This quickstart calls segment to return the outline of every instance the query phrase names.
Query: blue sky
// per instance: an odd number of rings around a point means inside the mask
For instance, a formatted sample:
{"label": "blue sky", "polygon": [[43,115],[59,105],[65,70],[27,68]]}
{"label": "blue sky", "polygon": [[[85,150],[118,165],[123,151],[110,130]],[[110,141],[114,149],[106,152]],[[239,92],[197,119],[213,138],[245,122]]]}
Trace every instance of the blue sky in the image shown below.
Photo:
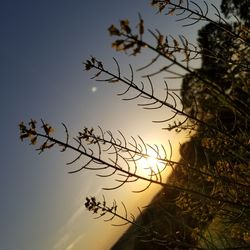
{"label": "blue sky", "polygon": [[[177,137],[161,130],[161,126],[150,123],[155,118],[152,113],[140,110],[135,103],[125,103],[120,100],[112,86],[107,86],[90,80],[91,75],[83,71],[82,62],[92,54],[111,65],[113,55],[120,61],[122,66],[131,63],[136,67],[142,65],[143,57],[135,58],[115,53],[111,48],[111,39],[108,35],[107,28],[125,18],[131,20],[132,26],[136,24],[139,11],[145,20],[147,27],[157,27],[168,34],[178,34],[182,32],[194,39],[197,27],[184,30],[169,17],[155,15],[155,10],[150,7],[149,1],[139,0],[118,1],[114,0],[71,1],[61,0],[49,1],[9,0],[0,2],[0,41],[1,121],[1,139],[0,212],[0,248],[6,250],[42,250],[46,249],[57,250],[108,249],[112,241],[116,240],[124,228],[111,227],[111,225],[98,220],[93,220],[91,214],[85,211],[83,204],[86,195],[102,195],[101,187],[108,185],[110,180],[98,179],[91,173],[81,173],[77,175],[68,175],[65,163],[70,159],[70,154],[61,154],[55,150],[40,155],[26,143],[21,143],[18,138],[18,123],[33,118],[38,120],[42,118],[60,130],[60,123],[63,122],[74,132],[86,126],[96,127],[100,125],[105,129],[115,131],[119,129],[126,135],[142,135],[146,141],[153,143],[166,143],[169,138],[178,141]],[[115,192],[105,193],[109,196],[128,202],[133,206],[150,200],[152,193],[146,193],[147,198],[134,194],[128,195],[127,188]],[[96,92],[92,91],[95,86]]]}

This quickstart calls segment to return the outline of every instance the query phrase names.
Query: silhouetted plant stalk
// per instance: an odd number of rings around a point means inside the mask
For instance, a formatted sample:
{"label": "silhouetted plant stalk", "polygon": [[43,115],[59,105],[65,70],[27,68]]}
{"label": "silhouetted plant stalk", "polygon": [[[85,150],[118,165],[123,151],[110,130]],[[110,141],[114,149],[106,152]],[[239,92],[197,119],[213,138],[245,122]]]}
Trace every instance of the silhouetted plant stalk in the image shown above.
{"label": "silhouetted plant stalk", "polygon": [[[113,201],[113,204],[110,206],[108,206],[104,196],[103,197],[103,201],[101,202],[96,200],[96,197],[86,197],[85,207],[90,211],[97,215],[96,219],[107,216],[104,219],[105,222],[112,221],[117,218],[121,220],[123,222],[118,224],[116,223],[111,225],[116,226],[123,226],[129,224],[131,224],[137,227],[140,232],[144,233],[144,237],[148,234],[160,235],[159,233],[154,231],[150,231],[147,227],[141,226],[140,224],[136,223],[136,219],[134,215],[130,213],[129,215],[127,209],[123,202],[121,202],[124,212],[123,214],[118,213],[118,207],[116,201]],[[141,213],[141,211],[139,208],[139,212]]]}
{"label": "silhouetted plant stalk", "polygon": [[[201,21],[212,23],[218,27],[219,29],[223,30],[236,39],[238,39],[242,42],[246,43],[249,47],[250,44],[244,33],[244,30],[241,30],[237,33],[225,28],[224,24],[228,24],[228,21],[222,16],[220,11],[215,5],[211,3],[215,15],[218,19],[218,21],[215,21],[208,16],[210,11],[209,6],[206,1],[203,1],[204,7],[203,8],[195,2],[191,0],[152,0],[151,5],[157,8],[161,14],[165,9],[168,15],[173,15],[177,16],[177,22],[186,22],[182,26],[184,27],[191,26]],[[233,16],[239,24],[241,23],[236,16]],[[188,24],[187,21],[192,21]]]}
{"label": "silhouetted plant stalk", "polygon": [[[168,91],[168,84],[164,81],[166,92],[164,99],[160,99],[155,95],[154,90],[153,84],[149,76],[148,81],[150,89],[149,91],[145,91],[145,83],[141,81],[140,86],[134,82],[134,75],[132,67],[130,65],[131,74],[131,78],[123,77],[118,62],[114,58],[117,68],[117,73],[113,73],[105,68],[102,62],[91,56],[90,60],[87,60],[85,64],[85,68],[87,71],[92,69],[96,69],[97,73],[91,78],[101,81],[110,83],[114,83],[121,82],[128,86],[125,91],[117,95],[123,96],[133,89],[138,93],[131,97],[123,98],[125,101],[132,100],[142,98],[140,99],[148,101],[148,103],[139,103],[138,106],[141,106],[145,109],[160,109],[164,107],[173,111],[174,114],[165,120],[152,121],[158,123],[164,123],[169,121],[173,121],[177,116],[185,118],[183,120],[178,122],[174,121],[174,124],[165,129],[171,130],[174,129],[178,132],[182,130],[195,130],[198,125],[207,127],[210,132],[213,131],[218,132],[223,135],[227,137],[231,141],[244,148],[250,153],[249,145],[247,145],[231,135],[224,130],[219,129],[218,127],[201,120],[195,115],[190,114],[185,112],[182,104],[182,110],[177,105],[177,100],[181,102],[180,97],[173,92]],[[101,74],[105,74],[109,77],[105,79],[100,79]],[[187,124],[188,119],[192,121],[192,125]]]}
{"label": "silhouetted plant stalk", "polygon": [[[189,62],[194,59],[200,54],[205,51],[198,50],[195,46],[188,42],[186,38],[180,35],[181,46],[177,39],[172,37],[172,41],[173,45],[168,42],[168,37],[163,35],[157,30],[154,32],[150,30],[149,31],[153,36],[157,43],[156,47],[147,42],[143,40],[144,29],[144,23],[139,15],[140,20],[138,25],[139,29],[139,34],[133,34],[129,24],[128,20],[124,20],[120,21],[120,29],[115,27],[114,25],[110,25],[109,31],[110,35],[119,37],[123,38],[115,41],[112,45],[117,51],[125,51],[133,49],[132,55],[136,55],[140,52],[142,48],[148,48],[156,53],[157,55],[144,69],[155,63],[161,56],[171,62],[168,66],[164,66],[161,70],[153,74],[159,73],[163,71],[180,76],[178,72],[169,70],[173,66],[178,66],[187,73],[191,73],[193,74],[208,87],[208,89],[213,97],[217,99],[222,103],[226,103],[236,111],[243,117],[247,117],[249,120],[249,116],[246,111],[250,108],[246,106],[244,110],[243,110],[236,105],[234,100],[230,96],[225,94],[225,92],[220,89],[218,85],[209,80],[205,78],[197,72],[191,69],[188,65]],[[226,28],[228,27],[221,23],[217,23],[213,21],[218,27],[224,31],[228,31],[230,35],[237,36]],[[184,59],[180,63],[175,54],[179,55],[182,52],[184,52]],[[197,21],[203,20],[212,21],[206,15],[202,15],[202,17],[198,18]],[[192,16],[197,13],[188,8],[184,8],[184,11],[191,11]],[[168,1],[159,1],[161,2],[165,2],[164,7],[169,4],[172,4]],[[172,14],[176,9],[176,5],[174,4],[174,9],[170,10]],[[189,49],[190,46],[194,47],[196,49]],[[194,54],[192,57],[189,55]],[[187,64],[183,64],[184,61]]]}
{"label": "silhouetted plant stalk", "polygon": [[[121,202],[123,208],[123,212],[119,212],[119,207],[114,199],[113,204],[109,206],[104,196],[102,201],[99,201],[93,196],[90,197],[86,197],[85,203],[85,207],[96,216],[94,219],[104,218],[102,219],[106,222],[113,222],[113,220],[117,221],[117,219],[121,220],[121,223],[112,223],[112,226],[119,226],[132,225],[136,227],[138,236],[136,237],[141,237],[143,242],[152,243],[154,242],[158,245],[166,246],[174,244],[177,247],[181,247],[186,249],[189,248],[194,248],[198,250],[202,250],[205,248],[196,247],[192,244],[178,240],[169,238],[168,235],[162,235],[162,233],[154,230],[153,228],[145,227],[138,223],[135,216],[127,211],[125,204]],[[206,239],[200,234],[198,233],[199,237],[203,238],[209,245],[213,245],[213,243]],[[183,225],[189,230],[192,229],[187,225]],[[143,212],[138,208],[140,216]],[[179,223],[178,221],[175,222]]]}
{"label": "silhouetted plant stalk", "polygon": [[[83,166],[75,170],[69,171],[69,173],[76,173],[83,170],[111,170],[111,173],[105,174],[97,174],[97,176],[106,177],[114,176],[118,175],[120,179],[115,179],[119,184],[114,187],[102,188],[105,190],[117,189],[127,183],[134,182],[141,180],[148,183],[144,189],[132,192],[142,192],[149,188],[152,184],[156,184],[166,188],[174,189],[183,192],[187,192],[203,199],[211,200],[215,202],[229,204],[238,207],[249,209],[250,205],[224,199],[221,197],[215,197],[212,195],[203,193],[185,186],[180,186],[163,182],[160,169],[154,170],[152,165],[149,167],[150,173],[146,176],[138,174],[138,166],[137,161],[141,158],[136,158],[129,149],[124,148],[122,149],[117,148],[116,145],[109,141],[110,145],[106,148],[102,149],[102,145],[108,142],[102,141],[102,143],[95,137],[93,137],[93,129],[89,129],[85,128],[83,132],[80,132],[78,137],[74,139],[77,145],[70,144],[68,131],[66,126],[63,123],[64,129],[65,127],[66,138],[65,142],[62,141],[51,136],[51,135],[54,130],[49,124],[42,122],[42,130],[44,133],[37,132],[36,121],[32,119],[27,126],[23,123],[19,124],[21,140],[25,139],[29,139],[31,144],[36,145],[38,137],[46,139],[37,149],[41,154],[45,150],[57,145],[61,147],[63,151],[70,149],[79,154],[75,159],[68,163],[68,166],[78,161],[83,156],[87,157],[87,159]],[[102,155],[105,152],[110,151],[114,158],[105,159]],[[139,157],[150,157],[150,155],[140,154],[138,150],[134,150]],[[93,149],[84,145],[84,140],[89,146],[97,145],[96,149]],[[127,156],[122,155],[119,151],[125,149]],[[159,152],[157,152],[157,153],[159,157]],[[165,162],[164,158],[162,158]]]}
{"label": "silhouetted plant stalk", "polygon": [[135,218],[131,213],[129,219],[128,212],[124,203],[122,201],[122,203],[124,210],[124,215],[119,214],[117,209],[118,207],[116,201],[113,201],[113,204],[110,206],[108,206],[104,196],[103,197],[103,201],[101,202],[96,200],[96,197],[86,197],[85,207],[90,211],[97,215],[96,219],[102,217],[106,215],[110,215],[112,216],[103,220],[106,221],[112,221],[116,218],[122,219],[123,223],[121,224],[113,224],[111,225],[118,226],[132,224],[134,225],[146,233],[148,232],[148,229],[137,224]]}

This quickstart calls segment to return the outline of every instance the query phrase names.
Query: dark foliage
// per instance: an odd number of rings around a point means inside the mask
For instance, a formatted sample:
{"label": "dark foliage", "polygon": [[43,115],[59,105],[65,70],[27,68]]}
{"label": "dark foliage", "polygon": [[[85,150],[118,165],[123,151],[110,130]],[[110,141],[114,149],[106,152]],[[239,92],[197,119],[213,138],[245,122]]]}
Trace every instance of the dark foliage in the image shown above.
{"label": "dark foliage", "polygon": [[222,14],[223,12],[226,16],[227,17],[231,14],[238,16],[242,19],[249,25],[250,23],[250,2],[247,0],[222,0],[221,6]]}

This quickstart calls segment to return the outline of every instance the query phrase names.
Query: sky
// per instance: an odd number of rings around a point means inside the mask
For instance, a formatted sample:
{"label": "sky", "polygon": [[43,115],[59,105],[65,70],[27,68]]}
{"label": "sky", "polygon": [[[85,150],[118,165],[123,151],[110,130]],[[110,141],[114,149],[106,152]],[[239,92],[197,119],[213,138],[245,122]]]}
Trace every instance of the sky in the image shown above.
{"label": "sky", "polygon": [[[162,125],[151,123],[153,119],[161,118],[167,114],[147,112],[136,106],[136,102],[124,102],[116,95],[118,88],[102,83],[98,83],[90,79],[92,75],[84,71],[82,63],[92,54],[112,66],[112,57],[116,56],[126,73],[130,62],[135,68],[143,65],[149,55],[136,57],[116,53],[111,47],[111,40],[106,29],[112,24],[118,24],[120,19],[129,19],[135,28],[139,11],[145,20],[145,25],[151,28],[158,27],[163,33],[176,35],[182,33],[195,40],[198,26],[183,29],[179,23],[175,23],[172,17],[156,15],[156,10],[149,6],[150,1],[140,0],[129,0],[123,1],[115,0],[69,1],[65,0],[55,1],[7,0],[0,3],[0,38],[1,126],[0,143],[1,153],[0,199],[0,248],[6,250],[70,250],[95,249],[106,250],[115,242],[126,228],[114,227],[100,220],[94,220],[92,215],[83,206],[86,195],[106,196],[126,203],[132,212],[137,205],[146,205],[151,199],[156,189],[140,195],[129,192],[134,188],[129,186],[117,191],[104,192],[101,188],[109,185],[111,180],[96,177],[95,173],[83,172],[69,176],[66,164],[73,156],[69,153],[63,154],[54,149],[40,155],[27,143],[23,143],[19,140],[18,125],[21,121],[27,121],[31,118],[38,120],[42,118],[54,126],[56,131],[61,129],[61,121],[67,125],[73,135],[85,126],[94,127],[101,125],[104,130],[121,131],[127,136],[142,136],[146,142],[166,145],[169,138],[176,146],[183,137],[161,130]],[[178,158],[178,150],[174,149],[174,154]],[[155,82],[161,81],[155,77]],[[178,83],[172,82],[172,86]]]}

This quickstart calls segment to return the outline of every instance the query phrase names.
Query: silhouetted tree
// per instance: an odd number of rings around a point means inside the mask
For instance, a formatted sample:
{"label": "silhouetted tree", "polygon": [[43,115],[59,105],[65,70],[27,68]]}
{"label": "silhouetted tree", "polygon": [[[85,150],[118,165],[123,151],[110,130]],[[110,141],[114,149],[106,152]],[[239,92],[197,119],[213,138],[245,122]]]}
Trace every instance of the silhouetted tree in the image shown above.
{"label": "silhouetted tree", "polygon": [[250,4],[248,0],[222,0],[221,6],[222,14],[223,12],[226,16],[227,17],[231,14],[238,16],[242,19],[249,25],[250,23]]}

